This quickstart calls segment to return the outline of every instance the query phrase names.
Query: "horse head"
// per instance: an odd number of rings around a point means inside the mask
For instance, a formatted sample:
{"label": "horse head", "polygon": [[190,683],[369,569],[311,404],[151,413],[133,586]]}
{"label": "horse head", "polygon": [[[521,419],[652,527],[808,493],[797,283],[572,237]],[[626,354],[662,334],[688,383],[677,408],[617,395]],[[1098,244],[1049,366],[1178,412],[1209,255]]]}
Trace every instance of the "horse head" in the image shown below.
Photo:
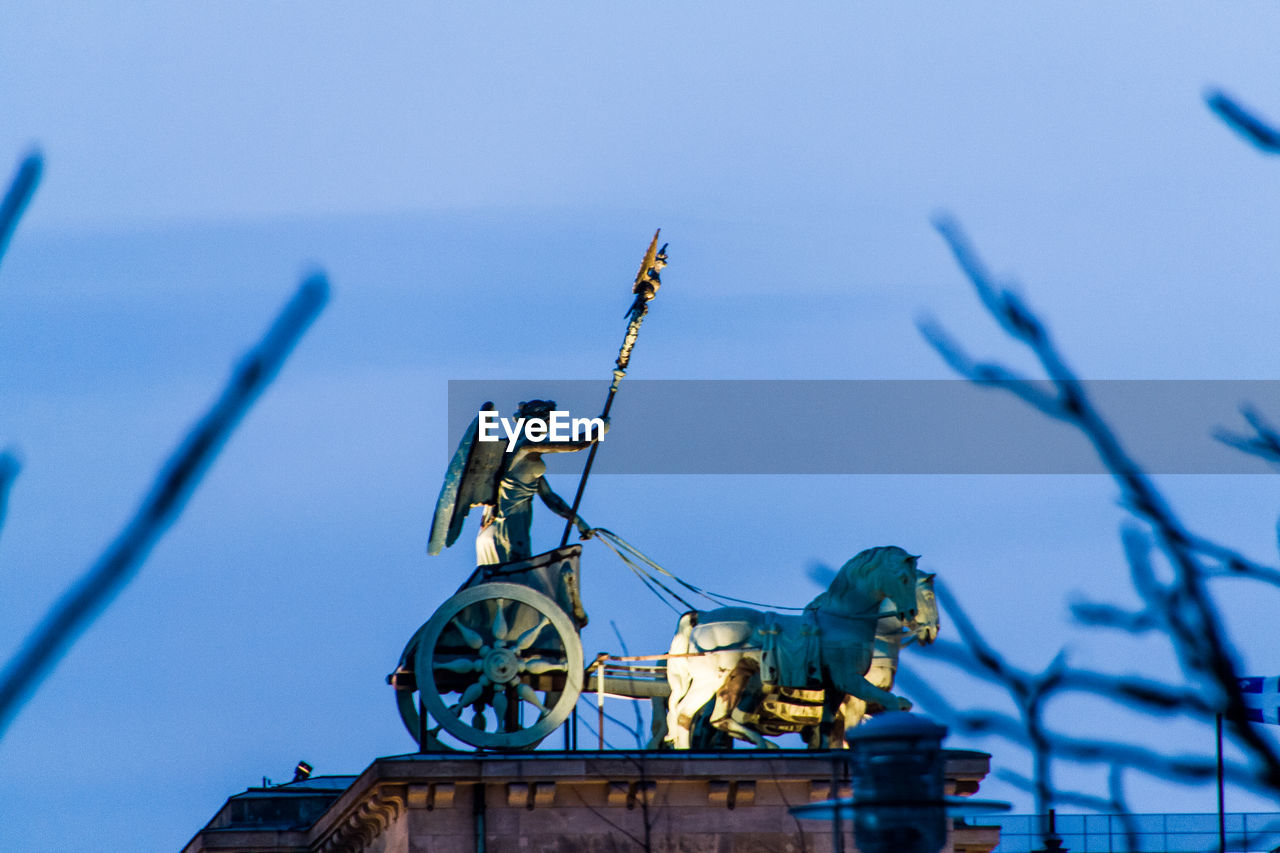
{"label": "horse head", "polygon": [[933,586],[935,573],[919,573],[916,588],[917,615],[910,627],[915,640],[922,645],[931,644],[937,637],[940,625],[939,612]]}
{"label": "horse head", "polygon": [[828,609],[849,612],[865,611],[868,607],[877,608],[883,599],[891,600],[898,609],[896,616],[905,623],[915,622],[917,613],[917,557],[896,546],[882,546],[864,550],[845,563],[837,573],[828,590],[812,600],[806,609]]}

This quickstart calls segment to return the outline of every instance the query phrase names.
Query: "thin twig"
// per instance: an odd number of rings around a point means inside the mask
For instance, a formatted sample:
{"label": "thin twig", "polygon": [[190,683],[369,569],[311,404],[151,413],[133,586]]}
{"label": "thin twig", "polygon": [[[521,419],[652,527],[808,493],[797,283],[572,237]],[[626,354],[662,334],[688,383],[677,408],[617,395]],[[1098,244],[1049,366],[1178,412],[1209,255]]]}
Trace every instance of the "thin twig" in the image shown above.
{"label": "thin twig", "polygon": [[43,168],[43,160],[39,153],[33,151],[24,158],[17,171],[4,198],[0,203],[0,260],[2,260],[17,224],[27,207],[38,184]]}
{"label": "thin twig", "polygon": [[[634,736],[637,741],[641,740],[636,731],[631,728],[631,725],[610,713],[606,711],[604,715],[607,720],[613,723]],[[599,736],[598,730],[587,720],[587,714],[580,719],[580,724],[586,727],[591,735]],[[606,746],[610,749],[618,749],[618,747],[611,743],[607,737],[604,740]]]}
{"label": "thin twig", "polygon": [[[1077,738],[1046,732],[1044,737],[1054,757],[1082,764],[1114,764],[1159,778],[1190,783],[1201,783],[1216,777],[1216,760],[1212,757],[1193,755],[1166,756],[1155,751],[1123,742]],[[916,673],[903,669],[897,673],[900,685],[922,709],[956,731],[979,736],[995,736],[1028,749],[1033,746],[1024,724],[1008,714],[986,710],[957,711]],[[1275,793],[1245,765],[1229,764],[1224,768],[1225,775],[1232,783],[1262,793]]]}
{"label": "thin twig", "polygon": [[[1091,810],[1100,813],[1110,813],[1114,807],[1114,803],[1108,798],[1076,791],[1057,790],[1054,798],[1058,803]],[[1014,771],[1004,768],[999,768],[992,775],[1004,782],[1029,793],[1034,791],[1036,786],[1034,780]]]}
{"label": "thin twig", "polygon": [[[635,739],[638,748],[643,748],[646,743],[642,736],[644,725],[643,717],[638,703],[632,703],[635,719],[635,728],[633,732]],[[618,641],[623,652],[624,656],[631,656],[626,643],[615,621],[610,619],[610,625]]]}
{"label": "thin twig", "polygon": [[1167,586],[1152,579],[1159,602],[1143,596],[1165,616],[1165,629],[1187,678],[1197,686],[1211,690],[1211,703],[1220,708],[1230,720],[1233,739],[1258,763],[1260,775],[1270,789],[1280,791],[1280,753],[1247,722],[1234,651],[1211,595],[1205,587],[1208,573],[1199,558],[1207,555],[1221,563],[1221,554],[1210,553],[1205,540],[1191,535],[1140,466],[1126,450],[1086,394],[1082,383],[1065,363],[1039,319],[1014,292],[995,285],[955,221],[944,217],[936,225],[985,306],[1005,331],[1030,349],[1047,375],[1052,393],[997,366],[981,365],[962,353],[959,347],[934,324],[921,327],[945,360],[968,378],[980,384],[996,384],[1047,414],[1070,424],[1087,438],[1121,490],[1123,504],[1150,527],[1154,541],[1169,562],[1174,578]]}
{"label": "thin twig", "polygon": [[[1054,798],[1060,804],[1084,808],[1106,815],[1118,817],[1124,829],[1127,847],[1121,848],[1130,851],[1139,851],[1137,827],[1131,811],[1124,800],[1121,778],[1124,768],[1117,765],[1112,765],[1109,772],[1109,798],[1075,791],[1056,790]],[[1030,792],[1036,790],[1034,781],[1018,773],[1005,769],[995,771],[996,777],[1018,788]]]}
{"label": "thin twig", "polygon": [[599,810],[587,802],[577,786],[569,786],[569,790],[573,792],[582,806],[594,816],[628,838],[642,849],[647,849],[644,840],[636,836],[624,827],[612,820]]}
{"label": "thin twig", "polygon": [[1124,830],[1126,842],[1129,850],[1135,851],[1139,850],[1137,825],[1124,793],[1124,774],[1125,768],[1119,765],[1112,764],[1108,776],[1108,788],[1111,801],[1114,805],[1114,812],[1120,817]]}
{"label": "thin twig", "polygon": [[1106,603],[1085,601],[1077,601],[1069,604],[1069,609],[1076,620],[1086,625],[1110,628],[1133,634],[1144,633],[1161,628],[1163,623],[1159,615],[1148,609],[1137,611],[1126,610]]}
{"label": "thin twig", "polygon": [[1244,139],[1263,152],[1270,154],[1280,153],[1280,132],[1221,90],[1214,89],[1206,93],[1205,100],[1210,109],[1218,115],[1220,119]]}
{"label": "thin twig", "polygon": [[87,573],[67,591],[44,618],[0,676],[0,737],[30,694],[76,638],[132,578],[158,539],[178,516],[199,481],[238,423],[276,374],[328,299],[328,283],[322,274],[316,274],[305,280],[256,347],[241,360],[221,395],[169,459],[136,513]]}
{"label": "thin twig", "polygon": [[20,463],[16,455],[9,451],[2,451],[0,455],[0,529],[2,529],[7,515],[9,497],[14,482],[21,469]]}
{"label": "thin twig", "polygon": [[1280,435],[1262,416],[1255,408],[1247,405],[1241,407],[1241,414],[1253,429],[1253,435],[1237,434],[1223,428],[1216,429],[1213,434],[1217,440],[1245,453],[1259,457],[1273,464],[1280,464]]}

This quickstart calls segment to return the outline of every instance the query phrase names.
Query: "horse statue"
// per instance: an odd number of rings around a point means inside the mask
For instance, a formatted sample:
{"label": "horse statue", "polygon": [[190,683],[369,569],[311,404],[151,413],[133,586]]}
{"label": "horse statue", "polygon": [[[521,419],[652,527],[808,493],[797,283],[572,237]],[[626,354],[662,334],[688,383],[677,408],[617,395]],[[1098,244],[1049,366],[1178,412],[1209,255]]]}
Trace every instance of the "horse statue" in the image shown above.
{"label": "horse statue", "polygon": [[727,607],[709,611],[691,611],[680,618],[666,664],[670,691],[664,744],[674,748],[709,748],[731,744],[733,736],[763,747],[773,747],[763,736],[800,731],[812,748],[827,748],[839,741],[839,708],[847,694],[892,710],[908,710],[911,702],[865,680],[871,664],[882,603],[891,602],[890,614],[915,629],[917,612],[918,558],[893,545],[864,550],[843,565],[826,591],[809,603],[801,615],[789,616],[742,607]]}
{"label": "horse statue", "polygon": [[[891,601],[882,602],[880,615],[876,628],[872,663],[864,678],[873,685],[887,691],[893,687],[901,647],[912,642],[927,646],[936,639],[940,626],[939,612],[933,586],[935,573],[919,573],[916,588],[916,616],[914,625],[910,625],[899,618]],[[849,693],[842,704],[840,715],[845,730],[858,725],[874,715],[868,713],[868,704],[863,700]]]}

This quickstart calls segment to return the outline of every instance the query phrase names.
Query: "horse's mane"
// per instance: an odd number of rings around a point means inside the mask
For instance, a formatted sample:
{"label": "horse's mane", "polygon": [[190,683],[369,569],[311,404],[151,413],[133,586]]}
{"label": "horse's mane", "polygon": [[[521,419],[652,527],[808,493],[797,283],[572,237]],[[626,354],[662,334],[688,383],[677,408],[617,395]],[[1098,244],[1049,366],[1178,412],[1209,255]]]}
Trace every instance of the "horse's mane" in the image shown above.
{"label": "horse's mane", "polygon": [[898,546],[878,546],[861,551],[843,565],[827,590],[816,597],[806,606],[805,610],[813,610],[838,606],[840,601],[845,599],[856,582],[884,569],[888,566],[904,562],[913,556]]}

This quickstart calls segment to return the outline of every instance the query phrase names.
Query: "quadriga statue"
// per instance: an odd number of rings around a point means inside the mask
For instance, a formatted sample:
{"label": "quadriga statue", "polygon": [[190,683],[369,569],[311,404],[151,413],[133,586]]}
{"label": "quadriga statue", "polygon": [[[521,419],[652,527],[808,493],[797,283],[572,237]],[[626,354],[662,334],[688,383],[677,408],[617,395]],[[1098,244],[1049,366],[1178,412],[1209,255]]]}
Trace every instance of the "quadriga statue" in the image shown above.
{"label": "quadriga statue", "polygon": [[838,710],[847,695],[892,710],[909,710],[910,702],[868,682],[865,676],[871,666],[882,602],[892,602],[888,612],[915,631],[918,596],[923,575],[916,570],[917,557],[893,545],[864,550],[843,565],[827,590],[809,603],[800,615],[792,616],[740,607],[688,612],[681,616],[666,665],[671,693],[668,704],[666,746],[684,749],[729,746],[729,737],[745,740],[759,746],[773,746],[764,737],[799,731],[812,748],[826,748],[840,743],[843,727]]}

